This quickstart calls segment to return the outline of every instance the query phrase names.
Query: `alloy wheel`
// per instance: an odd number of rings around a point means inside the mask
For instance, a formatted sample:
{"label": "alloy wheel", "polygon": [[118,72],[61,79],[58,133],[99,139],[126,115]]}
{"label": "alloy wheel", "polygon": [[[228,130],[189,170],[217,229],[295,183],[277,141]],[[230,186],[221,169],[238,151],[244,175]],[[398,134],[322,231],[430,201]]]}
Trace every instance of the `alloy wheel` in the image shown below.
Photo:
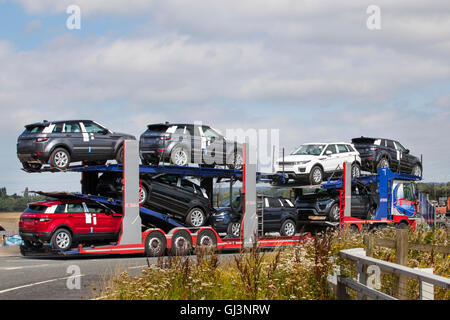
{"label": "alloy wheel", "polygon": [[292,222],[288,222],[288,224],[287,222],[284,228],[284,232],[286,236],[293,236],[295,233],[295,226]]}
{"label": "alloy wheel", "polygon": [[195,227],[199,227],[202,226],[204,221],[204,217],[203,212],[199,210],[192,211],[190,220],[191,221],[191,225]]}
{"label": "alloy wheel", "polygon": [[231,228],[231,234],[236,237],[240,237],[241,227],[240,223],[232,223]]}
{"label": "alloy wheel", "polygon": [[187,156],[186,152],[182,149],[178,150],[177,150],[175,154],[175,164],[181,166],[183,166],[187,164]]}
{"label": "alloy wheel", "polygon": [[322,182],[322,173],[320,169],[321,168],[316,168],[315,170],[314,168],[313,175],[313,179],[314,183],[318,184]]}
{"label": "alloy wheel", "polygon": [[70,239],[69,235],[65,232],[60,232],[56,237],[56,245],[61,249],[67,249],[70,243]]}
{"label": "alloy wheel", "polygon": [[67,155],[64,151],[60,151],[56,153],[54,157],[54,163],[55,163],[57,167],[62,168],[66,167],[68,163],[68,159],[69,160]]}
{"label": "alloy wheel", "polygon": [[339,221],[340,215],[340,210],[339,206],[336,205],[332,208],[331,217],[335,222],[338,221]]}

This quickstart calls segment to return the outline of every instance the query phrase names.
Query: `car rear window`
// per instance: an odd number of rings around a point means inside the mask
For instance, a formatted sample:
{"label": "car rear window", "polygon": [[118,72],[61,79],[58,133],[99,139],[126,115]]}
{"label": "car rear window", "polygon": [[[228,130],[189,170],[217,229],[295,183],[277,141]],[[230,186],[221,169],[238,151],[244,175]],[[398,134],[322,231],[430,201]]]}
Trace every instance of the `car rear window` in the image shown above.
{"label": "car rear window", "polygon": [[23,212],[28,213],[45,213],[48,207],[49,206],[41,205],[29,205],[25,211]]}
{"label": "car rear window", "polygon": [[375,144],[376,139],[372,138],[360,137],[362,138],[356,138],[352,139],[352,143],[355,144]]}
{"label": "car rear window", "polygon": [[166,125],[149,125],[148,128],[145,133],[147,135],[159,135],[166,132],[168,128],[168,126]]}
{"label": "car rear window", "polygon": [[32,126],[26,126],[26,128],[23,134],[30,134],[37,133],[41,133],[45,127],[46,126],[39,125],[36,125]]}

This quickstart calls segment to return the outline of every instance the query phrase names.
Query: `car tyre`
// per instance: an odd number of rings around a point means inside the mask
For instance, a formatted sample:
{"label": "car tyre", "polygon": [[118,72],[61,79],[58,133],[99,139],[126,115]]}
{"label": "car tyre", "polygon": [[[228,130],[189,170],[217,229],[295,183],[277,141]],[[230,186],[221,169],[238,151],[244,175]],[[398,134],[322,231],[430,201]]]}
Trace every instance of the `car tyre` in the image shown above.
{"label": "car tyre", "polygon": [[58,229],[53,235],[51,239],[51,245],[53,249],[57,249],[60,250],[65,251],[69,250],[72,246],[72,236],[70,232],[66,229],[62,228],[63,229]]}
{"label": "car tyre", "polygon": [[317,185],[322,183],[324,175],[324,173],[321,167],[317,166],[314,166],[311,170],[311,171],[309,175],[309,181],[311,185]]}
{"label": "car tyre", "polygon": [[200,227],[204,225],[206,221],[206,215],[202,209],[197,207],[191,209],[186,217],[186,223],[191,226],[194,227]]}
{"label": "car tyre", "polygon": [[413,174],[411,175],[415,175],[421,177],[422,177],[422,169],[420,165],[419,164],[415,164],[413,168],[411,173]]}
{"label": "car tyre", "polygon": [[159,257],[164,255],[167,247],[167,242],[165,237],[163,233],[159,231],[151,231],[147,236],[145,242],[145,255],[148,257]]}
{"label": "car tyre", "polygon": [[121,145],[118,150],[116,154],[116,157],[115,158],[118,164],[122,164],[123,162],[123,154],[124,148],[123,150],[123,145]]}
{"label": "car tyre", "polygon": [[233,237],[237,237],[237,238],[241,236],[241,223],[239,222],[232,222],[228,224],[227,229],[227,233],[228,235]]}
{"label": "car tyre", "polygon": [[141,205],[146,203],[149,197],[149,192],[148,188],[144,185],[141,184],[139,192],[139,204],[141,204]]}
{"label": "car tyre", "polygon": [[189,164],[190,163],[190,159],[189,154],[186,149],[180,146],[176,146],[172,151],[170,155],[170,162],[175,165],[181,166],[185,166]]}
{"label": "car tyre", "polygon": [[352,166],[352,178],[357,178],[361,176],[361,168],[359,164],[358,163],[354,163]]}
{"label": "car tyre", "polygon": [[51,166],[60,170],[65,170],[69,167],[71,160],[70,154],[69,153],[66,149],[62,148],[57,148],[51,153],[50,158],[50,164]]}
{"label": "car tyre", "polygon": [[390,166],[389,159],[385,157],[384,157],[382,158],[381,158],[377,165],[377,169],[384,168],[390,168]]}
{"label": "car tyre", "polygon": [[295,222],[290,219],[288,219],[284,221],[280,229],[280,235],[282,236],[286,236],[291,237],[295,235],[296,231],[296,226]]}
{"label": "car tyre", "polygon": [[330,209],[329,214],[329,220],[332,222],[339,222],[340,218],[340,208],[338,203],[334,203]]}

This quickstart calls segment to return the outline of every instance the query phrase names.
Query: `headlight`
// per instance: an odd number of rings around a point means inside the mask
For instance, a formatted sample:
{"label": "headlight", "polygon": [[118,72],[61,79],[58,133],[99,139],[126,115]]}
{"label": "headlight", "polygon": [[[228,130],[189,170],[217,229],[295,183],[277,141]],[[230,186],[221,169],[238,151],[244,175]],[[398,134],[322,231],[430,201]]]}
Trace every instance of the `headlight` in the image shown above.
{"label": "headlight", "polygon": [[295,162],[296,165],[301,165],[309,163],[311,160],[306,160],[308,161],[303,161]]}
{"label": "headlight", "polygon": [[228,214],[228,212],[224,211],[226,212],[217,212],[212,215],[214,216],[224,216]]}

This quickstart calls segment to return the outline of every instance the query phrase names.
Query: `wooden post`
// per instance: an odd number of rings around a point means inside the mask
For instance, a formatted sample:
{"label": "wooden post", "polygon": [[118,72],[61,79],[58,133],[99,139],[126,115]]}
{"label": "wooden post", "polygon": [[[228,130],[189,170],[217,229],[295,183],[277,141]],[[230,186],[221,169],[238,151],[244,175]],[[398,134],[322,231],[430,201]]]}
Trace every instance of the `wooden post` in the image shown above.
{"label": "wooden post", "polygon": [[[396,233],[396,263],[407,267],[408,259],[408,229],[398,229]],[[407,277],[401,275],[396,276],[395,293],[399,300],[404,300],[408,299],[407,294]]]}
{"label": "wooden post", "polygon": [[[365,234],[363,238],[363,240],[365,247],[366,251],[366,255],[369,257],[373,257],[374,245],[374,236],[372,235]],[[361,296],[363,297],[357,297],[366,300],[372,300],[371,298],[366,296]],[[367,273],[367,266],[364,266],[363,269],[364,274],[366,275]],[[367,285],[367,276],[365,276],[363,285]]]}

